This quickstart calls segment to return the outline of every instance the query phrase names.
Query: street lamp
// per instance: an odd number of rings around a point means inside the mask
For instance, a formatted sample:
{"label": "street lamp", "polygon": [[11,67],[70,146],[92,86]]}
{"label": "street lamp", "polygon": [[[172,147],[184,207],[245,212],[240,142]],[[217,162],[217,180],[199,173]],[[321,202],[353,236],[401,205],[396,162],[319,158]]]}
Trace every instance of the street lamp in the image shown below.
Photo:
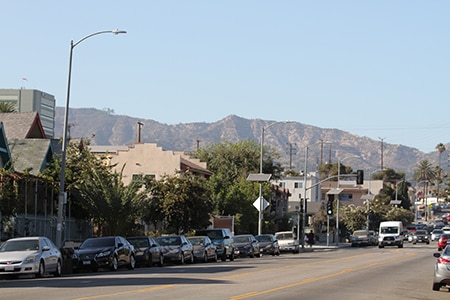
{"label": "street lamp", "polygon": [[[303,250],[305,246],[305,236],[306,216],[306,201],[307,186],[306,188],[307,182],[307,166],[308,152],[308,148],[315,145],[320,144],[321,144],[323,148],[324,141],[322,139],[320,142],[305,146],[305,150],[303,178],[303,187],[304,191],[303,193],[303,197],[301,197],[300,201],[302,201],[303,210],[302,215],[302,228],[301,235],[300,234],[300,223],[298,219],[297,231],[298,239],[301,236],[302,245],[301,245]],[[327,141],[327,142],[324,143],[331,144],[332,143]]]}
{"label": "street lamp", "polygon": [[[260,173],[258,174],[262,175],[263,173],[263,154],[264,134],[265,130],[275,125],[282,123],[291,123],[291,121],[278,121],[280,122],[275,122],[265,127],[262,127],[261,133],[260,148]],[[262,223],[264,207],[264,203],[262,195],[262,181],[259,181],[259,209],[258,230],[258,235],[262,235]]]}
{"label": "street lamp", "polygon": [[67,144],[68,122],[69,103],[70,95],[71,77],[72,61],[73,49],[79,44],[85,40],[93,36],[106,33],[121,34],[127,32],[116,29],[117,30],[108,30],[95,32],[84,37],[75,43],[71,39],[70,47],[68,77],[67,90],[65,111],[64,120],[63,131],[62,150],[61,167],[60,182],[60,186],[58,208],[57,224],[56,229],[56,243],[58,247],[62,247],[62,231],[63,211],[64,205],[66,202],[66,196],[64,183],[65,179],[66,155]]}
{"label": "street lamp", "polygon": [[[339,244],[339,198],[340,198],[338,193],[337,199],[336,212],[336,246],[340,245]],[[340,160],[338,160],[338,166],[337,189],[339,192],[340,188],[340,166],[342,161],[353,158],[358,158],[361,156],[355,156],[357,155],[353,156],[346,157]]]}

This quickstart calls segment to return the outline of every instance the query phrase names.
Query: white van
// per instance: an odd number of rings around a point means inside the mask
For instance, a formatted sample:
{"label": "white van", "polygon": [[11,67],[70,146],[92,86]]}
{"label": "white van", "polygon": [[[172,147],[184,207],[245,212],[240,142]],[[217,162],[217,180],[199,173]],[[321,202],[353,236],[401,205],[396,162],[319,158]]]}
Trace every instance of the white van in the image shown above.
{"label": "white van", "polygon": [[403,225],[401,221],[389,221],[385,222],[381,222],[379,228],[379,233],[378,242],[379,248],[383,248],[385,246],[398,246],[398,248],[403,248],[403,238],[402,234],[403,230]]}

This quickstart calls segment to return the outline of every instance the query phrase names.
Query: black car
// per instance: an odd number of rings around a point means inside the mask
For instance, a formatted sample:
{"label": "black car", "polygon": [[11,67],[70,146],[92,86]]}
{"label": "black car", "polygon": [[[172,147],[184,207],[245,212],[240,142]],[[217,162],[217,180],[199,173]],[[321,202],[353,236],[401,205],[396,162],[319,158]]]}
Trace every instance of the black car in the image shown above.
{"label": "black car", "polygon": [[420,243],[424,243],[429,244],[430,242],[430,236],[427,230],[421,230],[417,229],[413,234],[412,242],[413,244]]}
{"label": "black car", "polygon": [[134,248],[124,237],[118,236],[111,236],[107,237],[88,238],[78,247],[74,248],[74,253],[72,259],[74,273],[84,269],[89,270],[96,271],[101,268],[106,268],[115,271],[120,267],[124,266],[130,269],[134,269],[136,260],[135,257]]}
{"label": "black car", "polygon": [[164,262],[164,258],[161,247],[157,241],[153,238],[149,236],[133,236],[126,239],[133,245],[135,250],[136,264],[140,266],[148,266],[157,265],[162,267]]}
{"label": "black car", "polygon": [[193,246],[189,240],[183,235],[172,235],[170,236],[161,236],[156,238],[157,242],[161,245],[164,258],[165,261],[170,261],[175,262],[179,264],[183,264],[186,262],[194,263],[194,251]]}
{"label": "black car", "polygon": [[260,250],[259,243],[256,239],[252,234],[246,234],[242,235],[236,235],[234,238],[234,242],[235,246],[239,253],[240,258],[241,257],[260,257]]}
{"label": "black car", "polygon": [[273,234],[261,234],[254,237],[258,240],[260,248],[261,253],[265,254],[269,254],[273,256],[276,255],[280,255],[280,251],[278,242]]}

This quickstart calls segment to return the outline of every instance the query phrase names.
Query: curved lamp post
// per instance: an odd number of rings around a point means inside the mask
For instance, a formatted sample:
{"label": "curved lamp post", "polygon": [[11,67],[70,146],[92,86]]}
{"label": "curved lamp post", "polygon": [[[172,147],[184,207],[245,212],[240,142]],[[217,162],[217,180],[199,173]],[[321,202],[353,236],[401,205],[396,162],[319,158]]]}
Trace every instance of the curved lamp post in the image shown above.
{"label": "curved lamp post", "polygon": [[79,44],[85,40],[91,37],[101,34],[109,33],[118,34],[126,33],[126,31],[115,29],[117,30],[108,30],[95,32],[84,37],[75,43],[71,39],[70,45],[69,64],[68,77],[67,90],[65,111],[63,131],[62,152],[61,164],[60,185],[58,208],[57,224],[56,231],[56,245],[61,248],[62,244],[62,231],[63,213],[64,205],[66,202],[66,197],[64,181],[65,179],[66,155],[67,143],[68,121],[69,103],[70,95],[71,77],[72,61],[73,49]]}

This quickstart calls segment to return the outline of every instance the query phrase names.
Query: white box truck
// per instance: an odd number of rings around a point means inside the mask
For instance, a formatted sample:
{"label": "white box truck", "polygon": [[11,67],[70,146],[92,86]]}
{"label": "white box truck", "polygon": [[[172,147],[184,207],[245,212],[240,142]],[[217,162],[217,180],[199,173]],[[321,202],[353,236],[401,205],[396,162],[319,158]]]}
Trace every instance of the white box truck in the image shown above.
{"label": "white box truck", "polygon": [[379,248],[383,248],[385,246],[398,246],[398,248],[403,248],[403,234],[402,236],[403,229],[403,225],[401,221],[386,221],[380,223],[379,229],[379,233],[378,242]]}

